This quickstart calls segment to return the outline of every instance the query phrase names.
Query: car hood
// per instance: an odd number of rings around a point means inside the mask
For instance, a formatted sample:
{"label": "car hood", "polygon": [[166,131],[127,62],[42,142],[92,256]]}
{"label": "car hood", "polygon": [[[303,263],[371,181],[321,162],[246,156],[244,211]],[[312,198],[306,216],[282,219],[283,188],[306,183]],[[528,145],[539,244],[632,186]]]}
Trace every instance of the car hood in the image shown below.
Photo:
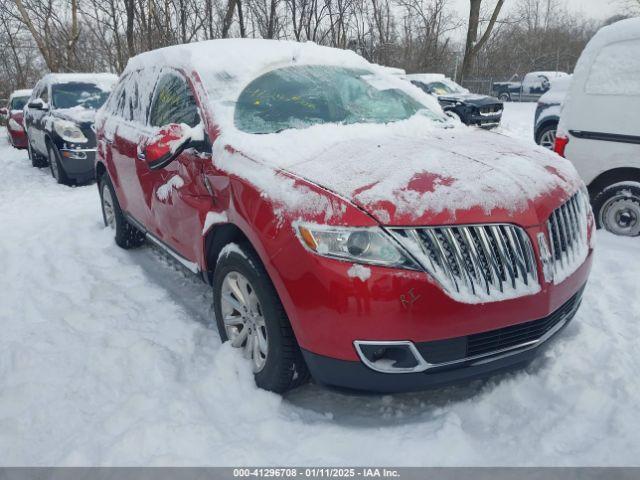
{"label": "car hood", "polygon": [[92,109],[88,109],[83,107],[72,107],[74,108],[59,109],[53,110],[56,117],[72,121],[78,124],[90,124],[94,122],[96,114],[96,110]]}
{"label": "car hood", "polygon": [[496,104],[502,102],[500,100],[494,97],[484,95],[468,93],[461,94],[450,94],[439,96],[437,100],[448,102],[461,102],[477,106],[491,105]]}
{"label": "car hood", "polygon": [[366,128],[339,126],[325,126],[270,135],[246,137],[244,142],[243,154],[267,163],[350,201],[385,225],[427,225],[452,223],[511,222],[523,225],[536,225],[542,223],[554,208],[580,188],[581,181],[570,162],[545,149],[499,134],[463,126],[452,128],[422,128],[414,122],[400,122],[390,125],[382,125]]}

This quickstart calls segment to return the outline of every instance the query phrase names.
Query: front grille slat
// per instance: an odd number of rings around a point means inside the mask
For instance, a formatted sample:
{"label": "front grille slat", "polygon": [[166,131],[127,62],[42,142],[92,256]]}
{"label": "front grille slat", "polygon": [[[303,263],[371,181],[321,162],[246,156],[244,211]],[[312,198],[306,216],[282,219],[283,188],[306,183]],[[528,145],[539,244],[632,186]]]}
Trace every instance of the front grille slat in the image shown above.
{"label": "front grille slat", "polygon": [[389,229],[398,241],[403,242],[419,241],[419,246],[407,245],[409,251],[420,252],[419,260],[425,270],[438,280],[452,297],[470,303],[510,298],[536,293],[540,288],[537,276],[537,265],[535,261],[532,245],[528,235],[522,228],[507,224],[489,224],[483,225],[424,227],[413,229]]}
{"label": "front grille slat", "polygon": [[547,225],[547,230],[553,263],[554,282],[558,283],[574,272],[582,263],[588,252],[587,237],[587,226],[588,202],[585,198],[585,194],[580,191],[551,213]]}

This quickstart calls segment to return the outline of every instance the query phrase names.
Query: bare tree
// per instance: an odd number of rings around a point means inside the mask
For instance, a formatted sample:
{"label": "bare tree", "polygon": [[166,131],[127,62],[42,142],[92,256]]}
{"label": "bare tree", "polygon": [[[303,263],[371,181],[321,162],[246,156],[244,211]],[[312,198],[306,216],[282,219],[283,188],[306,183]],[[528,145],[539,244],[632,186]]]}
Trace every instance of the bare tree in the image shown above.
{"label": "bare tree", "polygon": [[494,7],[488,24],[479,40],[478,39],[480,20],[480,12],[482,0],[469,0],[470,3],[468,29],[466,39],[464,56],[462,68],[460,72],[460,79],[462,79],[470,73],[476,58],[481,49],[489,38],[495,25],[505,0],[498,0]]}

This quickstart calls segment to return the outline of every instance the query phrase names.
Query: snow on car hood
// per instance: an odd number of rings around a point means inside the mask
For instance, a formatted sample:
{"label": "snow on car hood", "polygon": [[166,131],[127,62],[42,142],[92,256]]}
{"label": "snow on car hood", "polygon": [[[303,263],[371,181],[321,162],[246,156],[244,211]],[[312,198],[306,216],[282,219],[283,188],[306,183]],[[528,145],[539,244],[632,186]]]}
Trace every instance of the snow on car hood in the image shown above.
{"label": "snow on car hood", "polygon": [[497,103],[500,101],[496,98],[485,95],[476,94],[472,93],[452,93],[440,95],[437,97],[442,100],[459,101],[467,101],[475,103],[476,102],[490,100],[486,103]]}
{"label": "snow on car hood", "polygon": [[[253,159],[290,173],[340,195],[368,212],[384,225],[414,225],[438,222],[455,222],[460,211],[479,210],[479,222],[497,211],[514,216],[520,212],[533,210],[535,199],[560,191],[567,197],[578,189],[581,183],[575,170],[569,162],[548,151],[499,134],[462,126],[445,128],[430,120],[416,116],[409,120],[387,125],[322,125],[300,130],[288,130],[278,134],[262,135],[237,134],[225,137],[226,142]],[[259,185],[267,194],[277,193],[271,182]]]}
{"label": "snow on car hood", "polygon": [[87,108],[80,106],[76,106],[76,107],[60,109],[56,109],[55,113],[57,117],[64,118],[73,121],[77,123],[93,123],[95,120],[96,110]]}

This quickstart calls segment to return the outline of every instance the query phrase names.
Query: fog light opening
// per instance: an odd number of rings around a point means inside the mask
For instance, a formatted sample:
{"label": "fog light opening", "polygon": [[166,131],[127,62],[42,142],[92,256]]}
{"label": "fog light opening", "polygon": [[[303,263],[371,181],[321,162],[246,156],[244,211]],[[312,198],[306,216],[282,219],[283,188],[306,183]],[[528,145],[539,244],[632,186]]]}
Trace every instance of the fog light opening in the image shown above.
{"label": "fog light opening", "polygon": [[362,361],[365,365],[374,370],[387,373],[403,373],[419,371],[426,369],[427,364],[416,349],[412,342],[405,341],[391,342],[374,342],[356,341],[355,346]]}

